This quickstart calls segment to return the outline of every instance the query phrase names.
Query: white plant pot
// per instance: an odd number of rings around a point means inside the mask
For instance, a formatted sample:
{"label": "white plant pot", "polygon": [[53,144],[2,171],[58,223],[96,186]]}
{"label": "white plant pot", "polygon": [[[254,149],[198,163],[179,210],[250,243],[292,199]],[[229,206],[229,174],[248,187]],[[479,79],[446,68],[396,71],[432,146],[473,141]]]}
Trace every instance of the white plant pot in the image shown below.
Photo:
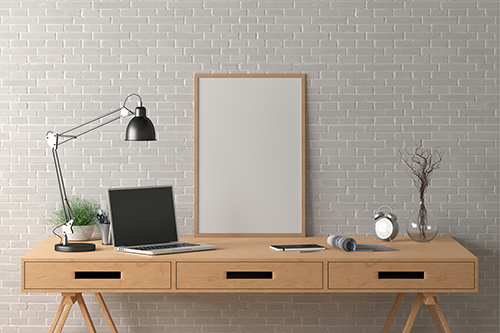
{"label": "white plant pot", "polygon": [[89,225],[85,226],[72,226],[74,234],[68,234],[67,236],[69,241],[85,241],[90,240],[94,230],[94,225]]}

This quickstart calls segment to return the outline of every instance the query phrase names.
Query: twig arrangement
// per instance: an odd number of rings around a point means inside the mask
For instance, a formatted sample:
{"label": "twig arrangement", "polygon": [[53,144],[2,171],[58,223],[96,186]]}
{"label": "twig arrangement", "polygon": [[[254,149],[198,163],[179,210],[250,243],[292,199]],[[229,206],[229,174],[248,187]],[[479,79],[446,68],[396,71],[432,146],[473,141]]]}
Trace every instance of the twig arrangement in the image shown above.
{"label": "twig arrangement", "polygon": [[426,227],[428,218],[427,215],[427,210],[425,206],[425,194],[431,182],[431,175],[434,170],[438,169],[445,153],[437,148],[423,148],[422,141],[414,148],[400,148],[398,151],[398,155],[402,160],[410,169],[409,174],[415,185],[419,191],[420,200],[418,220],[420,235],[421,239],[426,239]]}

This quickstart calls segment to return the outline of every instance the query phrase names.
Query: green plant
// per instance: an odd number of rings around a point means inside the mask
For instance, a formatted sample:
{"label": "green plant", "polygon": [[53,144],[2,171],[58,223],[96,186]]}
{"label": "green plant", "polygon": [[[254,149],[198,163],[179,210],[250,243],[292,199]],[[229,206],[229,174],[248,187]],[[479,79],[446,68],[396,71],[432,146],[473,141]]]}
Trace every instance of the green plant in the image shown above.
{"label": "green plant", "polygon": [[[100,205],[96,202],[90,199],[75,197],[68,200],[70,205],[75,219],[73,226],[80,226],[93,225],[98,224],[97,215],[100,208]],[[50,219],[55,225],[59,225],[67,223],[65,216],[63,208],[59,207],[51,213],[51,217]]]}

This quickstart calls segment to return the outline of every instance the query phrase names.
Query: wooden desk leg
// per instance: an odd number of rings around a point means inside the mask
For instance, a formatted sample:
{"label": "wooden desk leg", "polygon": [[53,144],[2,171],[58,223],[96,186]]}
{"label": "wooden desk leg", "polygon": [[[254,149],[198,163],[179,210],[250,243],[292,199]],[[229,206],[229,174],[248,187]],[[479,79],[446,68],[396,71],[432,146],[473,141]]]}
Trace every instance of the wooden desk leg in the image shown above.
{"label": "wooden desk leg", "polygon": [[399,293],[394,303],[390,313],[383,328],[382,333],[388,333],[390,327],[394,319],[398,309],[403,299],[404,295],[404,293]]}
{"label": "wooden desk leg", "polygon": [[[72,306],[76,302],[78,302],[80,309],[85,320],[90,333],[97,333],[94,326],[87,308],[81,293],[62,293],[63,298],[56,313],[55,317],[49,329],[49,333],[53,333],[56,328],[59,321],[61,319],[59,326],[56,333],[61,333],[66,321]],[[60,317],[62,313],[62,318]]]}
{"label": "wooden desk leg", "polygon": [[[437,295],[432,295],[432,301],[429,301],[429,304],[427,304],[430,310],[431,309],[433,304],[435,308],[445,332],[447,333],[451,333],[451,331],[449,325],[448,325],[443,312],[441,308],[437,299]],[[438,318],[434,319],[435,313],[433,317],[434,321],[434,322],[440,333],[442,332],[441,328],[437,319]],[[431,313],[432,315],[432,310]]]}
{"label": "wooden desk leg", "polygon": [[[53,333],[54,332],[61,317],[62,313],[63,315],[60,324],[59,328],[57,331],[57,333],[61,332],[69,313],[72,306],[76,301],[76,294],[72,293],[70,294],[66,293],[62,293],[63,298],[62,299],[58,309],[52,323],[50,328],[49,329],[49,333]],[[64,310],[64,314],[63,314],[63,310]]]}
{"label": "wooden desk leg", "polygon": [[112,333],[118,333],[117,329],[110,314],[102,296],[101,293],[95,293],[95,295],[98,301],[102,311],[107,321]]}
{"label": "wooden desk leg", "polygon": [[[411,329],[413,325],[418,312],[420,306],[423,301],[428,307],[430,312],[433,319],[435,325],[439,333],[443,333],[443,329],[441,328],[441,324],[442,324],[445,333],[452,333],[447,323],[442,310],[437,299],[437,294],[425,294],[418,293],[415,301],[408,319],[404,329],[402,333],[410,333]],[[433,305],[437,309],[434,311]],[[442,320],[440,324],[439,320]]]}
{"label": "wooden desk leg", "polygon": [[438,331],[438,333],[443,333],[443,331],[440,324],[439,320],[433,307],[431,306],[433,305],[427,305],[433,319],[435,325]]}
{"label": "wooden desk leg", "polygon": [[97,333],[87,308],[81,293],[78,293],[76,297],[81,311],[87,326],[90,333]]}
{"label": "wooden desk leg", "polygon": [[434,323],[438,331],[438,333],[443,333],[438,317],[435,310],[434,309],[433,305],[435,305],[435,298],[438,294],[425,294],[424,297],[423,301],[427,306],[431,314]]}
{"label": "wooden desk leg", "polygon": [[409,316],[406,324],[404,328],[403,333],[410,333],[412,327],[418,312],[421,303],[424,297],[423,294],[418,293],[415,301]]}

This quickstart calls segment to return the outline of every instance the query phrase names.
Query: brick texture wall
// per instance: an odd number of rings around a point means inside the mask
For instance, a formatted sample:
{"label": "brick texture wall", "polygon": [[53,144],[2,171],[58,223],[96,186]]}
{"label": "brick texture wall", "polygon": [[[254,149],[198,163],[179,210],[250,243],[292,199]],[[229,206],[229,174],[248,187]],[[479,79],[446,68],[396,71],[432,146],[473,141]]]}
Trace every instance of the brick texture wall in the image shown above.
{"label": "brick texture wall", "polygon": [[[479,294],[442,294],[439,299],[453,332],[475,333],[499,332],[499,248],[498,1],[431,0],[261,1],[27,0],[1,0],[0,7],[0,333],[44,332],[53,318],[60,295],[20,293],[20,258],[51,233],[43,218],[58,201],[57,184],[49,150],[43,138],[48,130],[62,131],[119,106],[128,93],[140,92],[158,131],[158,141],[151,143],[132,143],[120,141],[125,124],[114,124],[66,145],[60,151],[69,195],[85,195],[104,202],[107,187],[164,184],[175,184],[180,233],[187,236],[193,233],[193,73],[305,73],[307,77],[307,234],[321,236],[332,233],[372,235],[372,214],[380,205],[391,204],[402,222],[409,215],[418,195],[396,153],[398,148],[422,141],[428,147],[440,146],[446,153],[443,165],[434,175],[428,198],[440,224],[440,235],[452,236],[479,257]],[[106,300],[120,332],[336,332],[379,332],[396,295],[211,294],[205,295],[105,294]],[[413,332],[436,332],[427,309],[421,309]],[[401,332],[414,296],[408,295],[396,318],[391,332]],[[106,324],[93,297],[85,296],[99,331],[107,331]],[[80,311],[71,312],[67,332],[85,332]]]}

